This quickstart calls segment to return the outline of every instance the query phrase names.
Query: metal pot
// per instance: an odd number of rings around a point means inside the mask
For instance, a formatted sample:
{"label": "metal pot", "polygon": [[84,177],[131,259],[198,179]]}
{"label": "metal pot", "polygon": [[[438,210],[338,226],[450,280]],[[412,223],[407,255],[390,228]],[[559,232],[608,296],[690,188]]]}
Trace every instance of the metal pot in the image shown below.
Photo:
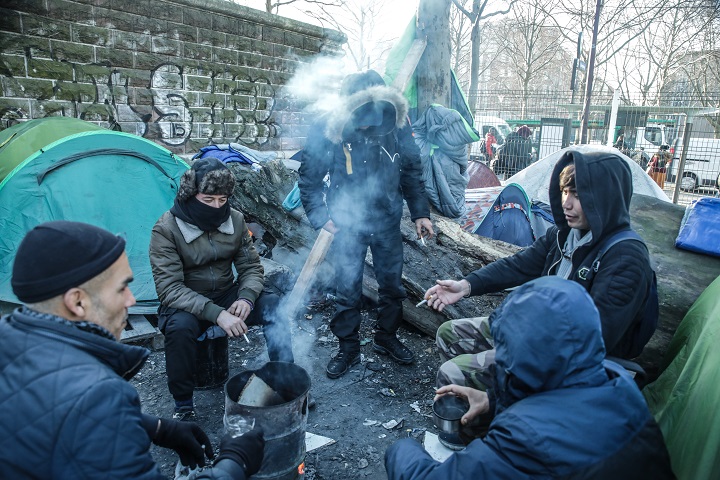
{"label": "metal pot", "polygon": [[465,413],[469,410],[469,403],[463,398],[451,395],[443,395],[434,402],[432,407],[435,425],[440,431],[448,433],[455,433],[459,432],[461,424],[460,420]]}

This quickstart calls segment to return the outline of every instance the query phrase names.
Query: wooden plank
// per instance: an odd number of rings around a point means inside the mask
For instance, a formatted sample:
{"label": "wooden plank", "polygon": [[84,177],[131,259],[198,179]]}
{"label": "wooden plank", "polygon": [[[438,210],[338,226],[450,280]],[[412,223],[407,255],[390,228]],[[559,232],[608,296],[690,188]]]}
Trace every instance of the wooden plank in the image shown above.
{"label": "wooden plank", "polygon": [[284,313],[291,319],[295,318],[302,302],[306,297],[315,280],[315,272],[324,259],[332,243],[334,237],[331,233],[321,228],[305,263],[296,281],[292,291],[290,293],[284,306]]}
{"label": "wooden plank", "polygon": [[412,44],[392,84],[402,92],[406,89],[408,83],[416,69],[419,62],[427,45],[427,39],[415,39]]}
{"label": "wooden plank", "polygon": [[128,316],[128,325],[121,335],[121,342],[126,343],[126,342],[142,340],[155,337],[155,336],[160,335],[158,329],[149,323],[149,321],[142,315],[133,314]]}

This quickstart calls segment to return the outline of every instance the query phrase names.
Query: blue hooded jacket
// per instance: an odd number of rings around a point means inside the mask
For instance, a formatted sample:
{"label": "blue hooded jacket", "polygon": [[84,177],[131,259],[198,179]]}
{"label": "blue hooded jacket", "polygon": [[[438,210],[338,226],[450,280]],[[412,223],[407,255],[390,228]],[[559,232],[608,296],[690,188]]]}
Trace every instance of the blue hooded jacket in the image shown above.
{"label": "blue hooded jacket", "polygon": [[579,284],[553,276],[547,276],[527,283],[513,292],[491,317],[491,328],[496,347],[495,394],[496,399],[495,416],[484,439],[476,439],[464,450],[454,454],[443,463],[434,461],[416,441],[407,438],[387,449],[385,461],[389,479],[509,479],[540,478],[628,479],[647,478],[660,479],[673,478],[668,454],[661,434],[634,382],[620,366],[606,360],[598,312],[587,292]]}

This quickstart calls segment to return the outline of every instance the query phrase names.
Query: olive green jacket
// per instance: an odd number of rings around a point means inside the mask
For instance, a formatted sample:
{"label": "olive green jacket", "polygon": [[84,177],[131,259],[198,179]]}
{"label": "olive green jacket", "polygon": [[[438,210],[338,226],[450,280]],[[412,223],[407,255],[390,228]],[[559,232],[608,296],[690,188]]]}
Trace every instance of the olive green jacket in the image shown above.
{"label": "olive green jacket", "polygon": [[162,305],[189,312],[199,318],[215,323],[223,308],[212,301],[230,288],[235,280],[231,265],[237,270],[238,298],[246,299],[254,303],[262,291],[264,283],[264,272],[259,256],[252,243],[248,228],[241,213],[232,208],[230,217],[215,231],[205,232],[193,225],[178,219],[169,211],[163,214],[152,229],[149,252],[151,266],[157,293]]}

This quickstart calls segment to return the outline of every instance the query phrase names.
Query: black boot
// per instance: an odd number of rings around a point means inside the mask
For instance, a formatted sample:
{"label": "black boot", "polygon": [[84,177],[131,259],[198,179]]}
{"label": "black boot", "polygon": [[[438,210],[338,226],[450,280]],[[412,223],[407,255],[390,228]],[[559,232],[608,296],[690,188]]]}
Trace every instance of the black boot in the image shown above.
{"label": "black boot", "polygon": [[327,376],[332,379],[338,378],[346,373],[350,367],[357,365],[360,361],[360,357],[359,352],[348,351],[341,349],[336,356],[334,356],[328,364],[326,370]]}
{"label": "black boot", "polygon": [[382,355],[388,355],[400,364],[410,364],[414,362],[415,358],[413,352],[406,347],[399,341],[395,335],[382,335],[376,334],[373,343],[373,351]]}

